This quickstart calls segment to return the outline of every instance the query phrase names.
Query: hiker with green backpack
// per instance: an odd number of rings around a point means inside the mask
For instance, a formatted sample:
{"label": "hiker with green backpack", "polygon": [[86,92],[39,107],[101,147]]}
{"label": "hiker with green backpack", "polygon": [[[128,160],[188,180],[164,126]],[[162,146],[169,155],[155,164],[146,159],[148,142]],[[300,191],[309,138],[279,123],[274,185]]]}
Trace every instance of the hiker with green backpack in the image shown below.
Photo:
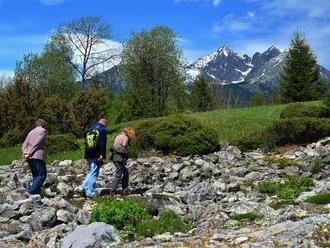
{"label": "hiker with green backpack", "polygon": [[108,132],[106,127],[108,123],[107,119],[103,117],[100,117],[98,122],[88,129],[85,139],[85,158],[88,163],[88,172],[84,180],[80,186],[79,189],[80,192],[84,192],[87,198],[94,198],[96,194],[95,191],[96,181],[99,174],[99,171],[103,163],[106,158],[106,154],[107,134]]}

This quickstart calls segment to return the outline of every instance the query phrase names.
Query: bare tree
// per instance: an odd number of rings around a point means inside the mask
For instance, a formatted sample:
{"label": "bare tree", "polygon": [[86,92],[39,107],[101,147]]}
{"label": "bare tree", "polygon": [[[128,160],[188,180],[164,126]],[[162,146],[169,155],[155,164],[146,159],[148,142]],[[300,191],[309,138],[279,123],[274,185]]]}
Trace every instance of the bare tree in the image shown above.
{"label": "bare tree", "polygon": [[81,77],[81,87],[84,88],[87,78],[91,77],[96,68],[101,65],[116,58],[116,50],[106,43],[110,37],[110,27],[100,17],[96,17],[84,16],[86,17],[81,17],[59,27],[58,31],[55,36],[64,44],[70,47],[73,52],[73,60],[71,62],[78,73]]}
{"label": "bare tree", "polygon": [[10,73],[3,72],[1,73],[0,74],[0,89],[3,88],[9,84],[10,84],[10,83],[12,79],[12,77],[8,74]]}

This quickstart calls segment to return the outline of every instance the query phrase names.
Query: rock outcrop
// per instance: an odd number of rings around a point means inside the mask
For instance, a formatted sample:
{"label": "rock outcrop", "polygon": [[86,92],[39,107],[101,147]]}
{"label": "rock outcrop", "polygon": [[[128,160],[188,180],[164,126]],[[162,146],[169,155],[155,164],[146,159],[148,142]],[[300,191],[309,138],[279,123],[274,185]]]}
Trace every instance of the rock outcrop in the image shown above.
{"label": "rock outcrop", "polygon": [[[56,161],[48,166],[48,176],[41,195],[31,196],[25,191],[32,179],[27,166],[23,161],[14,161],[10,166],[0,166],[0,247],[59,247],[85,247],[89,246],[104,247],[110,246],[127,247],[274,247],[317,247],[328,243],[330,234],[326,231],[330,225],[329,206],[307,204],[304,200],[309,196],[330,191],[330,139],[325,139],[305,147],[295,147],[281,154],[268,154],[258,151],[243,153],[237,148],[232,146],[224,146],[220,151],[204,156],[141,158],[129,161],[128,166],[130,173],[130,188],[144,194],[157,213],[167,210],[171,210],[193,221],[194,228],[188,233],[163,234],[137,241],[120,243],[119,232],[112,226],[100,223],[87,224],[90,217],[91,205],[84,199],[73,193],[83,179],[87,167],[86,160],[72,161]],[[279,205],[277,197],[259,193],[257,184],[271,180],[280,180],[291,175],[300,175],[313,178],[315,185],[310,191],[301,193],[294,202]],[[111,162],[102,167],[97,186],[98,196],[104,196],[108,194],[115,169]],[[269,160],[269,157],[286,159],[294,162],[286,166],[279,166],[276,159]],[[234,216],[254,214],[254,218],[247,221],[232,217]],[[323,165],[314,170],[316,160]]]}

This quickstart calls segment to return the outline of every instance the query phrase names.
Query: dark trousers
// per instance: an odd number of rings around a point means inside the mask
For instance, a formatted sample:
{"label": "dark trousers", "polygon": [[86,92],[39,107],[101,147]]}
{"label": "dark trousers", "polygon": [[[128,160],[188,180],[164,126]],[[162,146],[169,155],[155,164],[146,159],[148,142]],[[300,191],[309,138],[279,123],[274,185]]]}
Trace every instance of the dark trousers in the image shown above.
{"label": "dark trousers", "polygon": [[115,177],[112,184],[112,192],[116,192],[118,185],[121,181],[123,191],[127,190],[128,188],[129,175],[128,170],[125,165],[126,165],[126,162],[122,161],[114,161],[114,165],[116,166]]}
{"label": "dark trousers", "polygon": [[47,172],[45,163],[43,160],[35,159],[30,159],[26,162],[28,162],[30,170],[32,174],[33,178],[32,184],[28,190],[29,193],[32,194],[40,194],[40,189],[46,179],[47,175]]}

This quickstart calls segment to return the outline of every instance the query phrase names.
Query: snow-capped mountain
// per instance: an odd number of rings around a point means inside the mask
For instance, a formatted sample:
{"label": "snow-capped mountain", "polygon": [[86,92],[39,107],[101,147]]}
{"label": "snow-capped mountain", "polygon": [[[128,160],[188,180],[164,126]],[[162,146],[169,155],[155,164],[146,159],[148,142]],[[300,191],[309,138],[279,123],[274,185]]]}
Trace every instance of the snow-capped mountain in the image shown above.
{"label": "snow-capped mountain", "polygon": [[[201,58],[189,65],[187,69],[188,78],[186,82],[188,85],[200,74],[204,76],[211,84],[222,86],[221,94],[226,98],[235,99],[240,98],[241,105],[246,105],[248,102],[250,97],[261,90],[266,96],[270,94],[272,90],[278,86],[279,78],[284,62],[286,52],[274,46],[272,46],[262,53],[256,52],[252,57],[252,58],[247,55],[240,55],[230,49],[226,46],[221,46],[218,50],[211,54]],[[321,73],[321,77],[330,83],[330,72],[323,67],[318,65]]]}

